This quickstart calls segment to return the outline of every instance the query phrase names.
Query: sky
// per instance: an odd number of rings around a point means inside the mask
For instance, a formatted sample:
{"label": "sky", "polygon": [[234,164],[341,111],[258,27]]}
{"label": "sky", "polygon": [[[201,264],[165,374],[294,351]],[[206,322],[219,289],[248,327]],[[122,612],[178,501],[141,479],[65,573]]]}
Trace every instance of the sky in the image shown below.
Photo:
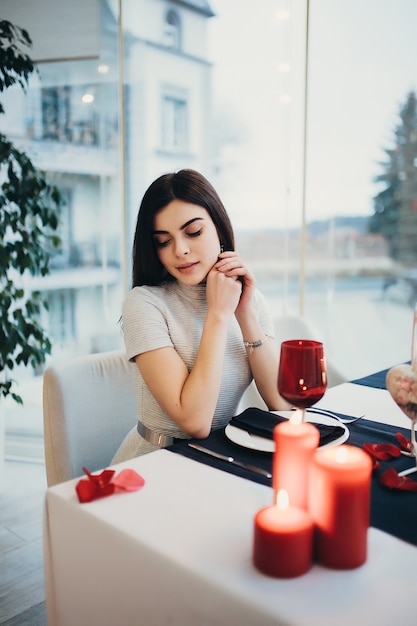
{"label": "sky", "polygon": [[[220,128],[226,128],[228,134],[238,136],[241,140],[222,149],[222,167],[217,186],[235,223],[244,228],[293,225],[298,223],[304,206],[308,221],[339,215],[368,215],[372,213],[372,197],[378,191],[372,178],[382,170],[379,164],[385,158],[383,149],[392,147],[400,108],[417,83],[417,38],[414,33],[417,20],[417,1],[411,0],[309,0],[309,58],[307,74],[305,67],[306,0],[210,0],[216,15],[210,22],[210,56],[214,64],[213,77],[214,97]],[[277,19],[277,13],[289,10],[289,20]],[[304,168],[302,155],[304,142],[307,147],[307,160]],[[307,131],[304,136],[304,106],[307,112]],[[306,74],[308,83],[307,100],[303,93]],[[281,103],[282,95],[288,95],[291,102]],[[291,68],[283,73],[281,63]],[[306,182],[305,200],[303,194],[303,178]]]}

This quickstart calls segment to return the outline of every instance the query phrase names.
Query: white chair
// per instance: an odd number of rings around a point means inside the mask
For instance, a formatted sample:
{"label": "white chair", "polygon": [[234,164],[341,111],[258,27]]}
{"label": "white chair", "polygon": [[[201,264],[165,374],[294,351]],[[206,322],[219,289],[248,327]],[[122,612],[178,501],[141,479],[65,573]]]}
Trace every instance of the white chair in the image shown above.
{"label": "white chair", "polygon": [[[297,339],[311,339],[321,341],[323,340],[318,333],[306,319],[297,315],[284,315],[274,319],[274,324],[275,336],[278,347],[284,340]],[[238,414],[249,406],[257,407],[266,410],[267,408],[256,387],[253,381],[243,395],[238,407]],[[347,380],[329,358],[326,358],[327,369],[328,387],[335,386],[344,382]]]}
{"label": "white chair", "polygon": [[49,366],[44,373],[43,392],[44,442],[47,482],[49,486],[82,475],[84,466],[90,471],[96,471],[108,466],[124,437],[137,421],[137,408],[135,399],[134,384],[125,353],[121,351],[113,351],[72,358]]}

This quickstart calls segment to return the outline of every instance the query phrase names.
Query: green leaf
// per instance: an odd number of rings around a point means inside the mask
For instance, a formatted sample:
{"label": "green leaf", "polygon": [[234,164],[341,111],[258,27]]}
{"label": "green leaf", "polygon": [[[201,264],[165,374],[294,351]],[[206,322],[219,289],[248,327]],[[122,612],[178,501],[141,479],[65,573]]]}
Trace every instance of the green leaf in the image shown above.
{"label": "green leaf", "polygon": [[[28,273],[32,275],[45,275],[49,273],[49,261],[54,249],[59,247],[61,240],[56,232],[59,227],[59,217],[63,200],[58,188],[50,183],[44,173],[36,168],[28,155],[9,140],[6,135],[0,133],[0,350],[0,371],[12,370],[19,364],[37,367],[45,362],[46,355],[51,353],[51,343],[40,321],[41,308],[46,308],[47,304],[39,293],[25,293],[20,277]],[[0,93],[17,84],[25,90],[31,73],[38,70],[26,51],[31,45],[31,39],[27,31],[5,20],[0,20]],[[17,403],[22,403],[22,398],[14,390],[15,380],[0,381],[0,394],[6,397],[10,395]],[[4,113],[4,108],[0,103],[0,113]]]}

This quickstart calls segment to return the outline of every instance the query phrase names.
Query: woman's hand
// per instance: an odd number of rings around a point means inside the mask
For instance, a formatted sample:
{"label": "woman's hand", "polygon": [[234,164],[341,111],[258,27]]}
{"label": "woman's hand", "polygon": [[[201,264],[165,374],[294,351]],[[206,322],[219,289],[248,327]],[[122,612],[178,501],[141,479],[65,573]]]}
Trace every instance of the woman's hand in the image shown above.
{"label": "woman's hand", "polygon": [[229,278],[232,278],[242,284],[242,290],[238,305],[235,312],[238,315],[245,312],[249,308],[256,285],[255,277],[236,252],[232,251],[221,252],[219,256],[219,260],[215,265],[213,269],[219,272]]}
{"label": "woman's hand", "polygon": [[215,312],[221,316],[231,317],[234,313],[240,301],[242,290],[242,283],[234,276],[229,276],[224,272],[217,270],[217,263],[211,270],[207,276],[206,293],[208,311]]}

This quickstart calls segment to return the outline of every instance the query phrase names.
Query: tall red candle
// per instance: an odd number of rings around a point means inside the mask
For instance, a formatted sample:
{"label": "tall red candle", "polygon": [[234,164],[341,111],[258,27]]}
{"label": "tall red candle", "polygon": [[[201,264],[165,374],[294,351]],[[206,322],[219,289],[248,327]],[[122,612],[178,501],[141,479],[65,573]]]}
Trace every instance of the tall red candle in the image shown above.
{"label": "tall red candle", "polygon": [[313,456],[319,444],[319,430],[313,425],[306,422],[297,423],[291,420],[277,424],[274,430],[275,452],[273,462],[273,486],[275,497],[280,489],[285,489],[288,494],[290,504],[299,508],[308,509],[308,477]]}
{"label": "tall red candle", "polygon": [[253,555],[254,565],[263,573],[273,577],[288,578],[299,576],[307,572],[312,567],[313,541],[313,524],[310,516],[306,511],[289,505],[287,493],[283,490],[279,495],[284,497],[276,504],[262,509],[256,514],[255,521]]}
{"label": "tall red candle", "polygon": [[337,447],[320,450],[315,453],[310,473],[309,510],[315,525],[314,538],[315,559],[321,564],[336,569],[349,569],[361,566],[367,559],[367,533],[369,525],[370,505],[370,491],[372,464],[369,455],[359,448],[344,445]]}

